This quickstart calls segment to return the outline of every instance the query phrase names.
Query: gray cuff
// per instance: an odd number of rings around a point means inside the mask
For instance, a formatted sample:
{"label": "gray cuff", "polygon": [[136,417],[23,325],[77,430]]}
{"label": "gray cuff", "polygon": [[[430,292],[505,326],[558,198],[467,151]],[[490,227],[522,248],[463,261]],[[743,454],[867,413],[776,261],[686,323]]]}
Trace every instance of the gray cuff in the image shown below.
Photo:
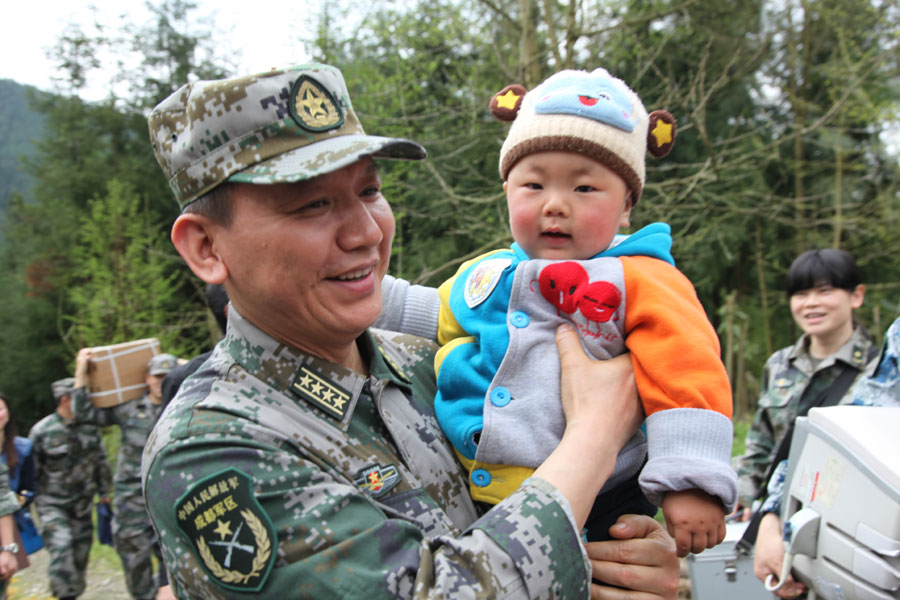
{"label": "gray cuff", "polygon": [[372,327],[415,335],[436,341],[438,320],[440,308],[440,299],[436,288],[417,285],[412,285],[407,281],[386,274],[382,282],[382,313]]}
{"label": "gray cuff", "polygon": [[733,428],[731,420],[719,413],[707,409],[680,408],[661,411],[652,415],[646,420],[649,451],[649,459],[640,476],[639,482],[648,500],[660,506],[666,492],[690,489],[700,489],[720,499],[727,514],[734,509],[737,498],[737,475],[730,465],[730,457],[733,438]]}

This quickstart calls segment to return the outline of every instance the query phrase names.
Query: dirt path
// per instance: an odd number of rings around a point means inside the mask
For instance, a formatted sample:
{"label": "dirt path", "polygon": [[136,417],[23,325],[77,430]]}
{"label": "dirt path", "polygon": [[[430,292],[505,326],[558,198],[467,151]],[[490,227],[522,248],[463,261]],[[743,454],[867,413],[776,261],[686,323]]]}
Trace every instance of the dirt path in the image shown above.
{"label": "dirt path", "polygon": [[[93,548],[88,568],[86,592],[80,596],[80,600],[129,600],[130,596],[127,591],[120,563],[117,558],[111,559],[107,552],[97,552]],[[16,574],[9,585],[7,597],[11,600],[41,600],[54,598],[50,593],[46,574],[49,555],[46,550],[41,550],[29,556],[31,564],[28,568]]]}
{"label": "dirt path", "polygon": [[[88,569],[86,592],[78,600],[130,600],[125,584],[120,564],[117,558],[110,558],[109,551],[97,553],[96,547],[92,553]],[[53,598],[50,594],[46,573],[48,554],[44,549],[29,556],[31,566],[15,575],[8,589],[8,600],[49,600]],[[678,595],[678,600],[687,600],[691,598],[689,581],[686,562],[682,561],[682,581]]]}

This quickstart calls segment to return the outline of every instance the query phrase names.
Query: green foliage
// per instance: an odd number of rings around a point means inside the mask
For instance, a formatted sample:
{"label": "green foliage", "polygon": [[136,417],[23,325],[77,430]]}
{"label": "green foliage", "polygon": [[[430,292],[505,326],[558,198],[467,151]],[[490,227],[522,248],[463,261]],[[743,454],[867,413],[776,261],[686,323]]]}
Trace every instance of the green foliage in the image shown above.
{"label": "green foliage", "polygon": [[[840,246],[857,256],[867,284],[867,300],[857,316],[877,338],[899,312],[900,258],[895,247],[900,224],[900,172],[896,149],[885,148],[886,132],[897,127],[900,22],[898,0],[860,3],[852,0],[789,0],[782,3],[666,0],[588,3],[568,0],[412,0],[404,2],[336,0],[318,13],[318,29],[308,48],[313,58],[342,68],[357,112],[369,133],[407,137],[423,143],[430,154],[425,163],[381,162],[384,190],[398,218],[391,272],[419,283],[439,284],[464,260],[510,241],[497,157],[508,126],[493,119],[486,108],[492,94],[515,81],[531,87],[560,68],[605,68],[637,90],[648,109],[667,109],[678,118],[678,139],[672,154],[662,160],[648,159],[646,189],[632,216],[634,229],[659,220],[672,224],[676,263],[694,283],[699,297],[720,335],[734,391],[737,421],[754,411],[762,364],[773,351],[794,341],[799,333],[788,312],[781,279],[796,254],[812,246]],[[91,104],[70,95],[33,98],[46,126],[34,155],[25,163],[37,183],[29,195],[12,197],[0,244],[0,278],[8,303],[0,317],[0,343],[15,351],[0,354],[0,382],[26,417],[51,411],[47,382],[67,374],[77,346],[156,334],[168,349],[187,354],[212,342],[199,286],[164,240],[177,209],[152,157],[144,120],[146,110],[187,80],[223,75],[230,70],[214,51],[211,25],[191,18],[194,5],[186,0],[164,0],[152,7],[153,21],[126,29],[120,37],[69,29],[60,41],[57,56],[73,93],[80,89],[103,48],[141,56],[139,69],[121,67],[119,81],[131,89],[130,97]]]}
{"label": "green foliage", "polygon": [[198,349],[191,337],[182,330],[185,321],[179,316],[182,299],[179,294],[177,261],[164,229],[151,221],[142,209],[139,196],[127,185],[116,179],[107,181],[107,193],[90,201],[82,218],[71,267],[72,283],[67,290],[67,305],[72,306],[75,312],[64,319],[68,338],[75,348],[112,344],[148,337],[158,337],[165,351],[182,355],[193,355]]}
{"label": "green foliage", "polygon": [[23,164],[36,182],[29,194],[11,201],[0,241],[0,282],[4,287],[5,310],[0,315],[0,343],[16,350],[0,355],[0,382],[10,396],[23,429],[54,408],[48,383],[70,374],[78,347],[151,336],[160,338],[164,350],[189,357],[213,343],[200,283],[191,275],[168,241],[166,231],[179,212],[151,151],[143,110],[184,82],[182,78],[223,74],[208,63],[209,34],[191,35],[187,23],[191,5],[179,0],[166,1],[153,8],[157,20],[144,28],[130,27],[124,39],[108,36],[99,26],[95,36],[70,27],[63,35],[54,53],[67,78],[61,85],[74,93],[83,87],[88,73],[97,68],[101,48],[125,52],[132,44],[147,57],[140,70],[120,70],[138,92],[124,102],[112,95],[101,103],[86,102],[75,95],[34,94],[29,100],[44,122],[43,134]]}
{"label": "green foliage", "polygon": [[887,153],[881,137],[896,114],[898,69],[896,2],[860,3],[841,0],[784,4],[674,1],[597,3],[481,0],[457,2],[374,3],[352,32],[342,36],[335,15],[324,16],[312,50],[316,58],[343,68],[357,109],[369,132],[410,137],[424,144],[430,153],[426,164],[386,165],[384,184],[399,220],[391,272],[421,283],[439,284],[464,259],[509,241],[506,210],[495,163],[506,128],[487,114],[487,101],[496,90],[516,81],[532,86],[559,68],[605,68],[637,89],[648,109],[664,108],[675,114],[680,126],[675,150],[663,160],[648,159],[646,192],[632,214],[634,229],[658,220],[672,224],[677,264],[694,283],[704,307],[723,336],[730,335],[728,363],[740,413],[754,410],[761,366],[773,351],[794,341],[799,333],[788,313],[782,287],[782,276],[797,253],[813,246],[840,246],[857,255],[869,284],[869,299],[857,316],[877,335],[899,313],[896,298],[900,260],[896,251],[900,175],[895,154]]}
{"label": "green foliage", "polygon": [[746,442],[746,436],[752,423],[752,419],[735,420],[734,425],[734,438],[732,452],[732,457],[744,455]]}
{"label": "green foliage", "polygon": [[0,79],[0,223],[13,193],[28,194],[34,183],[34,179],[20,167],[20,157],[33,154],[31,140],[40,137],[43,127],[42,119],[38,113],[30,109],[27,104],[27,94],[32,88],[20,85],[10,80]]}

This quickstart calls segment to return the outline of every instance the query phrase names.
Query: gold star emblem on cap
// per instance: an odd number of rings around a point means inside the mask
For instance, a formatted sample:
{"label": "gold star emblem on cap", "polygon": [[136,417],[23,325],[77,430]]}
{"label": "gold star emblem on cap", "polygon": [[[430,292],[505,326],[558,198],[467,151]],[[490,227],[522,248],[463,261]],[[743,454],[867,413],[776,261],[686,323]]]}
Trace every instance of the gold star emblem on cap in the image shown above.
{"label": "gold star emblem on cap", "polygon": [[521,97],[512,90],[511,89],[501,96],[497,96],[497,105],[502,108],[513,110],[515,109],[516,104]]}
{"label": "gold star emblem on cap", "polygon": [[673,126],[671,123],[667,123],[661,119],[659,119],[651,133],[655,137],[658,146],[662,146],[673,141],[672,132]]}
{"label": "gold star emblem on cap", "polygon": [[304,74],[295,82],[291,92],[291,101],[289,107],[291,113],[298,125],[310,131],[318,132],[340,127],[343,123],[343,116],[337,102],[330,92],[317,80]]}
{"label": "gold star emblem on cap", "polygon": [[230,528],[230,521],[225,521],[217,520],[217,527],[213,531],[221,536],[222,541],[229,535],[233,533]]}
{"label": "gold star emblem on cap", "polygon": [[328,111],[324,108],[325,98],[313,88],[308,88],[304,90],[303,97],[298,99],[298,106],[303,108],[312,120],[322,119],[328,117]]}

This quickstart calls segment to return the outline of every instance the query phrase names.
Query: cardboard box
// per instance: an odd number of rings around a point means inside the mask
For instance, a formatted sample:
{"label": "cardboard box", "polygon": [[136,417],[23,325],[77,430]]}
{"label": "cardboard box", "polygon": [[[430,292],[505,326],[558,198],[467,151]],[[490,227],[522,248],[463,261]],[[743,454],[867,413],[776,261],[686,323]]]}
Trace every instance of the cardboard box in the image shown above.
{"label": "cardboard box", "polygon": [[115,406],[141,397],[146,391],[145,375],[148,361],[154,356],[160,353],[159,342],[156,338],[148,338],[124,343],[92,348],[93,354],[88,366],[89,383],[88,394],[95,407],[104,408]]}
{"label": "cardboard box", "polygon": [[696,600],[773,600],[776,596],[766,591],[762,582],[753,574],[753,556],[737,553],[736,545],[748,523],[726,523],[726,537],[722,544],[698,554],[692,554],[687,557],[689,567],[691,586],[691,599]]}

